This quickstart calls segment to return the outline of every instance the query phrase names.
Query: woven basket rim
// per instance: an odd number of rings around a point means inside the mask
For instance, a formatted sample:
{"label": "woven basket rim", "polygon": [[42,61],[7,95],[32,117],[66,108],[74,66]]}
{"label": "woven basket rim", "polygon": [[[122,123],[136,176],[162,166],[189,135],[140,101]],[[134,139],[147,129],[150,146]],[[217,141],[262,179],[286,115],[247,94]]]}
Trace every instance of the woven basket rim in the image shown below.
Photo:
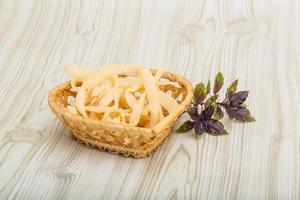
{"label": "woven basket rim", "polygon": [[[64,115],[70,118],[76,118],[86,123],[95,124],[100,125],[106,127],[117,127],[121,129],[129,128],[138,131],[142,131],[153,132],[157,133],[161,132],[168,123],[169,122],[176,117],[177,119],[177,115],[190,104],[191,100],[193,97],[193,87],[191,83],[184,77],[180,75],[167,71],[163,71],[162,77],[169,79],[175,79],[180,85],[186,89],[187,94],[184,100],[180,103],[176,109],[165,118],[158,123],[157,125],[152,128],[140,127],[136,127],[124,124],[119,124],[111,122],[106,122],[90,118],[86,118],[82,116],[73,114],[67,110],[63,110],[62,105],[58,105],[55,100],[56,100],[57,94],[60,90],[66,91],[65,88],[70,86],[70,81],[65,82],[53,88],[50,92],[48,96],[48,103],[51,109],[55,112],[61,115]],[[156,72],[156,69],[151,69],[151,72]]]}

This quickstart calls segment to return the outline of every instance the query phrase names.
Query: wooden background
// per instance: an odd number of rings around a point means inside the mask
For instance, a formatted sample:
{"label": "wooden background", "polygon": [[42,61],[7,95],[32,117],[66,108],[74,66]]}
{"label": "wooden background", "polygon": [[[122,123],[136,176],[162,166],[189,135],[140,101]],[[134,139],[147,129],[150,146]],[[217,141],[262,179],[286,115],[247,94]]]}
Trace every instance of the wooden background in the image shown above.
{"label": "wooden background", "polygon": [[[0,0],[0,199],[203,199],[300,199],[300,24],[300,1],[296,0],[122,0],[116,1],[82,0]],[[226,85],[237,77],[240,81],[240,88],[251,90],[248,104],[258,122],[246,125],[226,123],[230,136],[216,137],[206,135],[197,137],[192,134],[178,135],[174,132],[152,157],[141,159],[125,158],[88,148],[72,139],[65,128],[53,115],[47,105],[47,94],[51,88],[69,78],[62,70],[69,63],[77,63],[95,69],[103,63],[133,63],[162,68],[187,76],[193,83],[211,78],[219,71],[224,72]]]}

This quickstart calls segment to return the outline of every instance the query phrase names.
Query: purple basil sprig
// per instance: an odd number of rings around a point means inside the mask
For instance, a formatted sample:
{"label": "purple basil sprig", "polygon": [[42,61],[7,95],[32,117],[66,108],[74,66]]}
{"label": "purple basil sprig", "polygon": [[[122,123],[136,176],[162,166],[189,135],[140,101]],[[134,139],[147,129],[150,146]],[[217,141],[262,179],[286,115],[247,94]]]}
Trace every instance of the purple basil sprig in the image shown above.
{"label": "purple basil sprig", "polygon": [[183,123],[176,131],[179,133],[184,133],[194,128],[195,133],[199,135],[206,133],[217,136],[220,135],[224,135],[228,134],[223,125],[220,121],[224,116],[224,112],[226,112],[231,120],[234,120],[245,123],[248,122],[254,122],[255,120],[248,109],[245,103],[248,96],[249,91],[241,91],[237,92],[238,80],[236,80],[227,88],[226,97],[222,102],[218,102],[219,93],[222,88],[224,83],[224,79],[222,73],[219,72],[216,77],[214,82],[213,93],[209,98],[208,96],[211,91],[211,85],[209,80],[207,84],[201,83],[197,84],[194,90],[194,99],[189,107],[186,111],[190,117],[190,119]]}

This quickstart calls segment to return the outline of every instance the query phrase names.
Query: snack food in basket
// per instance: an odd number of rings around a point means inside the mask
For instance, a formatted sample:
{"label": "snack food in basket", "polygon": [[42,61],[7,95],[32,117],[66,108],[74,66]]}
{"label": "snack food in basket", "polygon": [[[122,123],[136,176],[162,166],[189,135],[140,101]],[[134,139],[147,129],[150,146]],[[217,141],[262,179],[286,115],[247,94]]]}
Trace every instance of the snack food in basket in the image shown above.
{"label": "snack food in basket", "polygon": [[75,65],[70,65],[65,69],[72,77],[71,81],[57,87],[52,90],[49,95],[49,104],[54,112],[67,126],[78,140],[82,141],[89,145],[96,146],[101,149],[123,154],[127,156],[142,157],[149,155],[156,149],[169,134],[178,116],[182,113],[192,100],[192,86],[185,78],[171,73],[158,70],[152,70],[146,69],[141,66],[119,65],[103,65],[98,71],[94,71]]}

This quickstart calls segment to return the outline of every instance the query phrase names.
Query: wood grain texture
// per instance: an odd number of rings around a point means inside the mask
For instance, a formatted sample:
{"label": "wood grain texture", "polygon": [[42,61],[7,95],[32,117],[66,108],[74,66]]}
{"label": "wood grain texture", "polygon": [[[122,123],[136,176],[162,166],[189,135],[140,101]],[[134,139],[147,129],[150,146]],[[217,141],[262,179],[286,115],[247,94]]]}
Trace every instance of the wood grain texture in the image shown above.
{"label": "wood grain texture", "polygon": [[[0,5],[0,199],[300,199],[300,36],[300,2],[296,0],[145,0],[140,1],[94,0],[1,0]],[[238,76],[240,80],[240,88],[251,90],[248,105],[258,121],[249,125],[225,123],[231,136],[221,137],[206,136],[196,137],[192,134],[177,135],[174,132],[152,157],[137,160],[108,154],[79,144],[71,138],[66,130],[50,111],[47,104],[47,94],[52,87],[68,79],[62,68],[71,63],[78,63],[94,69],[104,63],[134,63],[163,68],[186,76],[194,83],[212,78],[218,70],[223,72],[227,84]]]}

